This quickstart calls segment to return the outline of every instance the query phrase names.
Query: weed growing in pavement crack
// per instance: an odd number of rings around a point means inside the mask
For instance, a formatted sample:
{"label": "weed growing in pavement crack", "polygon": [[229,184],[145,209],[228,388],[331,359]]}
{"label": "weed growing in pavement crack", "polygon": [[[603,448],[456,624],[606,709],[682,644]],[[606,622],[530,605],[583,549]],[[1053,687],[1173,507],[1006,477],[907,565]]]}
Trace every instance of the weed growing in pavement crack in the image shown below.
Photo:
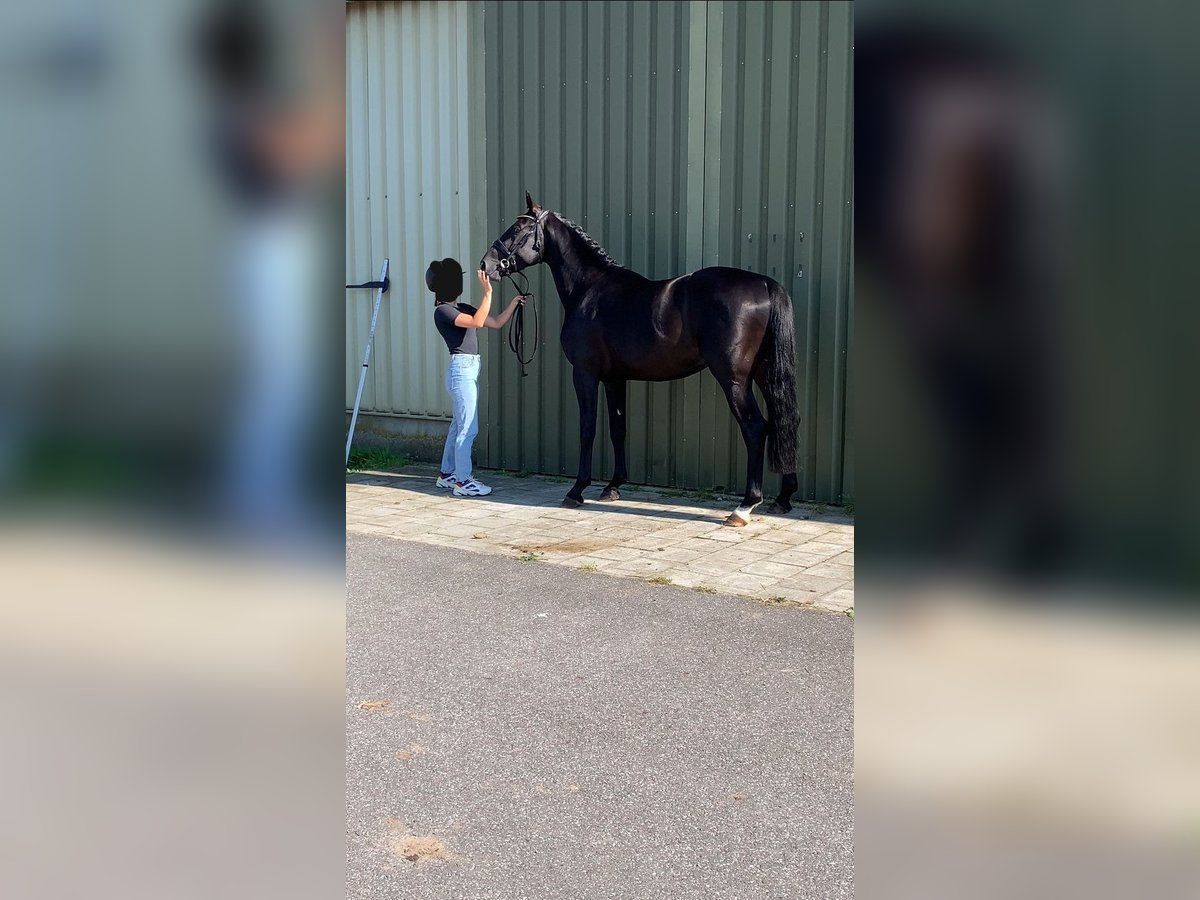
{"label": "weed growing in pavement crack", "polygon": [[397,452],[387,448],[353,448],[346,466],[347,471],[354,472],[368,470],[381,470],[404,467],[411,462],[410,458],[405,454]]}

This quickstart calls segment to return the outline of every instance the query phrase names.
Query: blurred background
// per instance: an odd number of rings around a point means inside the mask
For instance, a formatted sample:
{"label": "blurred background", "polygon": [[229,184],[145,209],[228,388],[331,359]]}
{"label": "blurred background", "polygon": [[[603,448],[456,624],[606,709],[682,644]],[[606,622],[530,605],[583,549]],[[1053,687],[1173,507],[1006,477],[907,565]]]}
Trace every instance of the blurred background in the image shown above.
{"label": "blurred background", "polygon": [[163,528],[237,529],[249,537],[339,543],[329,515],[341,496],[334,478],[319,478],[328,431],[322,419],[328,370],[337,371],[341,349],[324,337],[341,326],[341,220],[343,81],[340,6],[310,2],[179,0],[148,7],[120,0],[99,3],[58,1],[8,12],[0,60],[6,115],[3,269],[8,275],[1,314],[0,473],[9,517],[55,498]]}
{"label": "blurred background", "polygon": [[953,2],[861,3],[856,6],[856,259],[862,288],[870,291],[863,337],[874,342],[864,377],[888,389],[857,423],[862,433],[900,455],[893,465],[873,466],[871,517],[860,539],[878,563],[886,555],[914,563],[926,552],[947,553],[1004,571],[1065,571],[1181,589],[1197,584],[1196,427],[1187,396],[1190,336],[1178,326],[1192,320],[1188,271],[1190,159],[1196,124],[1186,105],[1194,66],[1179,35],[1195,23],[1188,4],[1159,1],[1133,8],[1117,3],[1005,4],[1002,11]]}
{"label": "blurred background", "polygon": [[343,699],[342,335],[343,331],[343,5],[330,2],[251,0],[49,0],[0,10],[0,109],[2,113],[0,241],[0,646],[3,766],[0,841],[6,848],[0,892],[13,897],[329,897],[341,891]]}
{"label": "blurred background", "polygon": [[1178,2],[863,2],[855,3],[855,264],[857,315],[856,706],[856,882],[862,896],[917,897],[1194,896],[1200,887],[1200,718],[1192,698],[1200,684],[1196,598],[1198,563],[1196,369],[1193,259],[1196,137],[1196,6]]}

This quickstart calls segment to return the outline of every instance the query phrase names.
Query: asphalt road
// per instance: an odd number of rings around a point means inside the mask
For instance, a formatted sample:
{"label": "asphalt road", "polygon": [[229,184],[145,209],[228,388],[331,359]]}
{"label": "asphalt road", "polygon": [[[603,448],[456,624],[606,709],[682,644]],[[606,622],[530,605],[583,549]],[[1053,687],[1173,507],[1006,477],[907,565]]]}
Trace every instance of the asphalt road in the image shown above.
{"label": "asphalt road", "polygon": [[845,617],[742,600],[407,542],[347,535],[347,897],[414,900],[590,900],[832,898],[853,897],[853,621]]}

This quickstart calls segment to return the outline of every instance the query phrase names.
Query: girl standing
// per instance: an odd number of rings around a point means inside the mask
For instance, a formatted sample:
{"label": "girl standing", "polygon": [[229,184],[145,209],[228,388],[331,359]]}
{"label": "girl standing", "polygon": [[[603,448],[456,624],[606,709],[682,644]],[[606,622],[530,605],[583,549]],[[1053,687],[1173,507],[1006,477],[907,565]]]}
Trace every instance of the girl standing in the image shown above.
{"label": "girl standing", "polygon": [[452,489],[455,496],[474,497],[489,495],[493,489],[472,478],[471,452],[478,429],[477,401],[480,360],[477,331],[482,327],[501,328],[507,323],[517,305],[525,301],[518,295],[499,316],[490,316],[492,283],[481,269],[476,274],[482,289],[482,298],[478,307],[457,301],[463,290],[463,271],[456,260],[449,258],[430,263],[426,276],[427,287],[435,293],[434,323],[450,354],[445,384],[453,402],[453,415],[443,454],[437,486]]}

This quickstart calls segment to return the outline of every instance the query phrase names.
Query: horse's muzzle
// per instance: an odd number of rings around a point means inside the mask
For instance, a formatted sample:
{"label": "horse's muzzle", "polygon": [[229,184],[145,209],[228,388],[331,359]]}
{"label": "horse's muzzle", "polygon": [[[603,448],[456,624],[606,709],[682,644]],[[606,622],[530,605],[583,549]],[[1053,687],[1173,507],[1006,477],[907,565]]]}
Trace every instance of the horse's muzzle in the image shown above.
{"label": "horse's muzzle", "polygon": [[477,268],[485,272],[488,278],[493,281],[499,281],[502,276],[502,271],[498,262],[490,265],[486,254],[480,261]]}

